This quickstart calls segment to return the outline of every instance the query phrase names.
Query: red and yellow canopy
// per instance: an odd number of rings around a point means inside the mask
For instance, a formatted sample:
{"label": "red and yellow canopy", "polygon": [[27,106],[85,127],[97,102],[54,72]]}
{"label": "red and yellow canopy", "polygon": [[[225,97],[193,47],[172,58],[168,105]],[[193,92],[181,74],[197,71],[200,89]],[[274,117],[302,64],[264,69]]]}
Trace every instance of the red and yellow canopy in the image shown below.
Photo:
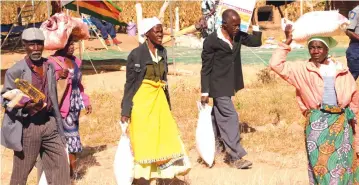
{"label": "red and yellow canopy", "polygon": [[119,20],[122,9],[120,8],[110,0],[89,1],[76,0],[74,1],[62,1],[63,6],[68,9],[72,10],[77,11],[77,4],[78,2],[80,14],[81,13],[87,14],[106,21],[116,25],[122,25],[126,23],[121,23]]}

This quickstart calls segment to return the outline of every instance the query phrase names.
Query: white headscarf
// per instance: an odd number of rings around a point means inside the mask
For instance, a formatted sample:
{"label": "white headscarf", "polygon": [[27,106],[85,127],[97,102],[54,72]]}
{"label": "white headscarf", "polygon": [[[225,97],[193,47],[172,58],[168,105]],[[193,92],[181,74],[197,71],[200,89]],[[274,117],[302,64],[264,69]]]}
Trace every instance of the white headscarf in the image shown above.
{"label": "white headscarf", "polygon": [[146,18],[144,19],[140,22],[141,26],[141,28],[143,29],[139,30],[139,33],[143,38],[147,32],[155,26],[159,24],[162,24],[160,20],[156,17],[151,17],[153,18]]}

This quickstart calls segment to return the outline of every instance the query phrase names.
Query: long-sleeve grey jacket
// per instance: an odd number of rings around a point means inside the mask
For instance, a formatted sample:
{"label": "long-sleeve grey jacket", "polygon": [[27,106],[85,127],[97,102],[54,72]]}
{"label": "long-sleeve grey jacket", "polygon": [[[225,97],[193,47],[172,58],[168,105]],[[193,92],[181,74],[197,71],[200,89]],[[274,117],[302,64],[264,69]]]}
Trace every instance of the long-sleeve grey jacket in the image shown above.
{"label": "long-sleeve grey jacket", "polygon": [[[23,121],[29,117],[30,115],[23,113],[22,108],[15,108],[11,110],[5,106],[9,101],[1,97],[2,106],[6,108],[5,109],[4,116],[1,131],[1,145],[7,148],[17,151],[22,151],[22,137]],[[8,91],[16,88],[14,81],[17,78],[23,79],[31,83],[32,79],[32,71],[28,66],[25,60],[23,59],[7,70],[5,76],[3,88],[1,91],[1,95]],[[63,121],[59,109],[57,97],[57,90],[54,67],[50,63],[47,72],[48,90],[51,102],[53,106],[52,108],[53,112],[52,112],[56,120],[58,128],[58,131],[61,137],[63,143],[65,143],[65,140],[63,132]]]}

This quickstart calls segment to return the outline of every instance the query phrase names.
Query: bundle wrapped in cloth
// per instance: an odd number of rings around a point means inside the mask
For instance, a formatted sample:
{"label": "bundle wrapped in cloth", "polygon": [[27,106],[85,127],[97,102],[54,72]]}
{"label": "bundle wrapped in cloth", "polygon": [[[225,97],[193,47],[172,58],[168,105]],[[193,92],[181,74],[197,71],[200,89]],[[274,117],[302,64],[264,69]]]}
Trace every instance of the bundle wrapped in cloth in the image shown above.
{"label": "bundle wrapped in cloth", "polygon": [[[6,103],[7,109],[10,111],[15,108],[23,108],[27,103],[32,102],[37,103],[45,100],[45,95],[39,90],[31,84],[25,80],[17,78],[14,82],[15,82],[16,88],[8,91],[3,94],[2,97],[7,100],[9,101],[7,102]],[[31,110],[30,114],[32,115],[44,108],[48,104],[44,103],[43,102],[43,106],[38,110]]]}
{"label": "bundle wrapped in cloth", "polygon": [[288,20],[282,19],[282,25],[283,31],[286,24],[293,24],[293,39],[297,42],[304,42],[311,37],[314,36],[331,37],[339,34],[345,30],[349,24],[349,20],[345,17],[339,13],[339,11],[336,10],[332,11],[317,11],[309,12],[303,15],[294,23]]}
{"label": "bundle wrapped in cloth", "polygon": [[4,98],[10,101],[5,105],[12,110],[14,108],[19,108],[24,107],[25,104],[30,101],[30,97],[23,93],[21,90],[17,89],[13,89],[11,90],[6,92],[1,96]]}
{"label": "bundle wrapped in cloth", "polygon": [[50,50],[58,50],[64,48],[71,34],[74,40],[85,40],[90,37],[87,24],[82,21],[82,19],[69,16],[63,13],[57,13],[41,24],[40,28],[43,32],[45,36],[45,41],[44,45],[45,49]]}

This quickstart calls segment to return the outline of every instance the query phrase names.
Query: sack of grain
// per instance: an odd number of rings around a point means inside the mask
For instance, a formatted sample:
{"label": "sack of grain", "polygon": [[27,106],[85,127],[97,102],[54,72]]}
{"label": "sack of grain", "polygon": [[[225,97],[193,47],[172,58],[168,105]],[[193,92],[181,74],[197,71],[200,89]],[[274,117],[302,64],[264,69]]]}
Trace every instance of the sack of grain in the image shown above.
{"label": "sack of grain", "polygon": [[122,132],[121,136],[115,156],[114,165],[114,172],[117,184],[120,185],[131,185],[133,181],[134,177],[134,159],[131,148],[131,143],[129,138],[126,132],[127,131],[128,123],[120,123],[121,128]]}
{"label": "sack of grain", "polygon": [[43,32],[45,37],[44,45],[44,49],[49,50],[56,50],[63,49],[66,45],[71,34],[74,40],[85,40],[90,37],[87,24],[82,21],[82,19],[68,16],[64,13],[56,13],[51,17],[47,20],[41,24],[40,28]]}
{"label": "sack of grain", "polygon": [[196,131],[196,147],[199,154],[202,159],[211,167],[213,164],[215,156],[215,138],[212,124],[212,120],[211,115],[212,107],[207,104],[203,107],[200,102],[196,102],[199,110],[199,116]]}
{"label": "sack of grain", "polygon": [[339,34],[345,30],[349,24],[349,20],[345,17],[339,13],[339,11],[336,10],[332,11],[317,11],[309,12],[301,16],[298,20],[293,23],[287,20],[282,20],[282,29],[284,29],[286,24],[293,24],[293,40],[300,42],[304,42],[308,39],[313,36],[334,36]]}

